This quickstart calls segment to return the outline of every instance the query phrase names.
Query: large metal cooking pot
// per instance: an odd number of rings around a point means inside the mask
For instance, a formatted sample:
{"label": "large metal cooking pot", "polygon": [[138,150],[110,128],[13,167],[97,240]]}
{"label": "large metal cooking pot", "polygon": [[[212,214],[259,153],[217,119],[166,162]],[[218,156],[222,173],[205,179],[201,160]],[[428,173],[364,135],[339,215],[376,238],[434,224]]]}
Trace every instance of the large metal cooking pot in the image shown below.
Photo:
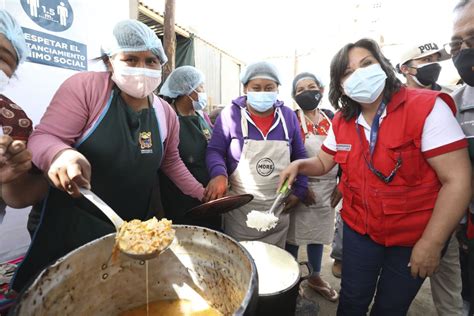
{"label": "large metal cooking pot", "polygon": [[[224,234],[204,228],[195,226],[173,225],[176,232],[176,237],[170,248],[161,254],[158,258],[148,261],[149,300],[194,299],[196,295],[201,296],[213,307],[225,315],[255,315],[256,302],[258,298],[258,288],[256,267],[248,252],[238,243]],[[89,243],[71,252],[41,272],[28,289],[21,294],[18,303],[13,311],[13,315],[116,315],[124,311],[146,304],[145,263],[131,259],[120,253],[116,257],[112,256],[115,234],[110,234]]]}
{"label": "large metal cooking pot", "polygon": [[[299,283],[304,279],[308,278],[312,273],[312,269],[308,262],[302,262],[298,263],[290,253],[276,246],[266,243],[258,241],[241,241],[240,243],[249,251],[254,260],[257,267],[259,284],[258,288],[259,296],[257,310],[257,315],[288,316],[295,316],[296,302],[299,290]],[[306,265],[310,274],[301,277],[300,265]]]}

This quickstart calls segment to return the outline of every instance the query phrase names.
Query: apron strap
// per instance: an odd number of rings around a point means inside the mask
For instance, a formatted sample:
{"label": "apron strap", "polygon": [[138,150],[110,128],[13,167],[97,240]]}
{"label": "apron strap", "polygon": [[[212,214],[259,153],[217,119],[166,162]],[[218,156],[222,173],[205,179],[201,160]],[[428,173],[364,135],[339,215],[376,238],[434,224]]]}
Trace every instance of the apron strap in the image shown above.
{"label": "apron strap", "polygon": [[89,138],[100,124],[105,116],[109,110],[110,107],[116,96],[116,92],[115,89],[112,89],[111,94],[105,106],[97,120],[96,120],[88,130],[83,133],[73,146],[75,148],[77,148]]}
{"label": "apron strap", "polygon": [[304,113],[301,109],[300,111],[299,109],[298,114],[300,118],[301,125],[305,136],[309,135],[308,134],[308,131],[306,123],[306,118]]}
{"label": "apron strap", "polygon": [[242,133],[244,140],[248,139],[248,127],[247,114],[245,109],[243,108],[241,108],[241,125]]}
{"label": "apron strap", "polygon": [[329,122],[330,128],[332,128],[332,121],[327,115],[324,111],[318,109],[318,110],[320,113],[321,114],[325,117],[328,122]]}
{"label": "apron strap", "polygon": [[[252,120],[249,116],[245,108],[241,108],[241,124],[242,132],[244,140],[249,138],[248,137],[248,121],[252,121]],[[280,108],[276,108],[277,119],[276,121],[270,129],[270,131],[281,121],[285,136],[285,140],[289,143],[289,135],[285,119],[284,118]]]}
{"label": "apron strap", "polygon": [[167,120],[165,112],[164,106],[162,99],[158,97],[153,94],[151,97],[152,97],[152,101],[151,103],[155,110],[157,120],[160,133],[161,143],[164,144],[167,138],[168,131]]}
{"label": "apron strap", "polygon": [[286,122],[280,108],[278,108],[276,109],[278,116],[279,114],[279,119],[281,120],[283,129],[284,129],[285,137],[285,139],[288,143],[289,141],[289,136],[288,129],[286,123]]}
{"label": "apron strap", "polygon": [[[306,121],[306,116],[302,110],[299,110],[298,112],[303,130],[305,136],[309,135],[308,134],[308,131]],[[319,113],[328,121],[330,128],[332,127],[332,122],[330,118],[324,112],[324,111],[318,109]]]}

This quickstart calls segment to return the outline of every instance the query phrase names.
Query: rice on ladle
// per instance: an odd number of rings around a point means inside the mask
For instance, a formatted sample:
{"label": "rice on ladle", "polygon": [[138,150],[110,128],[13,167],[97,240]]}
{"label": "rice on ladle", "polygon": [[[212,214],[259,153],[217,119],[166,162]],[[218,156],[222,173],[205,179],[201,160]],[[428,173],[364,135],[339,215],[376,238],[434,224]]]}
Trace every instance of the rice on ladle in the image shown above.
{"label": "rice on ladle", "polygon": [[267,231],[273,228],[277,225],[278,221],[278,217],[276,217],[273,213],[256,211],[257,210],[252,210],[251,212],[247,214],[247,216],[246,225],[251,228],[257,229],[259,231]]}

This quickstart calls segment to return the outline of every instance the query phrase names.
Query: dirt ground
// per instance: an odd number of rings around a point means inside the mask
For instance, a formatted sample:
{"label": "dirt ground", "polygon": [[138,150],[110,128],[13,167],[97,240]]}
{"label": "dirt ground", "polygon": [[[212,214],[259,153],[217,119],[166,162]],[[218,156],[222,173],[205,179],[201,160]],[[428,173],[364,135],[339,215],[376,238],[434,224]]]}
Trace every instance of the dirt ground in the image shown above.
{"label": "dirt ground", "polygon": [[[410,316],[436,316],[437,314],[433,303],[429,281],[428,278],[424,283],[418,294],[413,302],[407,315]],[[319,314],[316,310],[314,315],[323,316],[331,316],[336,315],[337,303],[332,303],[324,299],[307,286],[303,282],[301,286],[304,292],[304,296],[309,299],[316,301],[319,305]],[[333,260],[330,256],[331,249],[330,246],[325,246],[324,250],[322,268],[322,275],[325,280],[330,283],[332,287],[339,291],[340,289],[340,279],[334,277],[331,272]],[[305,247],[300,247],[299,260],[297,261],[303,261],[307,260],[307,256]]]}

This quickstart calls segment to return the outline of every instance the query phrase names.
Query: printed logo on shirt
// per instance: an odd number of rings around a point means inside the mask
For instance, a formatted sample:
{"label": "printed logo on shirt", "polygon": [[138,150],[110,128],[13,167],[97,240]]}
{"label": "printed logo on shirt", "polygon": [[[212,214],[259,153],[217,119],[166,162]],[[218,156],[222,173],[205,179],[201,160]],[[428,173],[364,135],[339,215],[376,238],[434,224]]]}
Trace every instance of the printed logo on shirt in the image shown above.
{"label": "printed logo on shirt", "polygon": [[351,144],[337,144],[336,147],[336,151],[351,151]]}
{"label": "printed logo on shirt", "polygon": [[274,170],[274,163],[271,159],[267,158],[263,158],[258,161],[256,166],[256,170],[258,174],[265,177],[271,175]]}
{"label": "printed logo on shirt", "polygon": [[205,127],[202,131],[203,134],[208,142],[209,142],[210,139],[212,135],[211,134],[210,130],[206,128]]}
{"label": "printed logo on shirt", "polygon": [[142,155],[143,154],[149,154],[153,153],[152,146],[152,141],[151,132],[140,132],[139,137],[139,141]]}

